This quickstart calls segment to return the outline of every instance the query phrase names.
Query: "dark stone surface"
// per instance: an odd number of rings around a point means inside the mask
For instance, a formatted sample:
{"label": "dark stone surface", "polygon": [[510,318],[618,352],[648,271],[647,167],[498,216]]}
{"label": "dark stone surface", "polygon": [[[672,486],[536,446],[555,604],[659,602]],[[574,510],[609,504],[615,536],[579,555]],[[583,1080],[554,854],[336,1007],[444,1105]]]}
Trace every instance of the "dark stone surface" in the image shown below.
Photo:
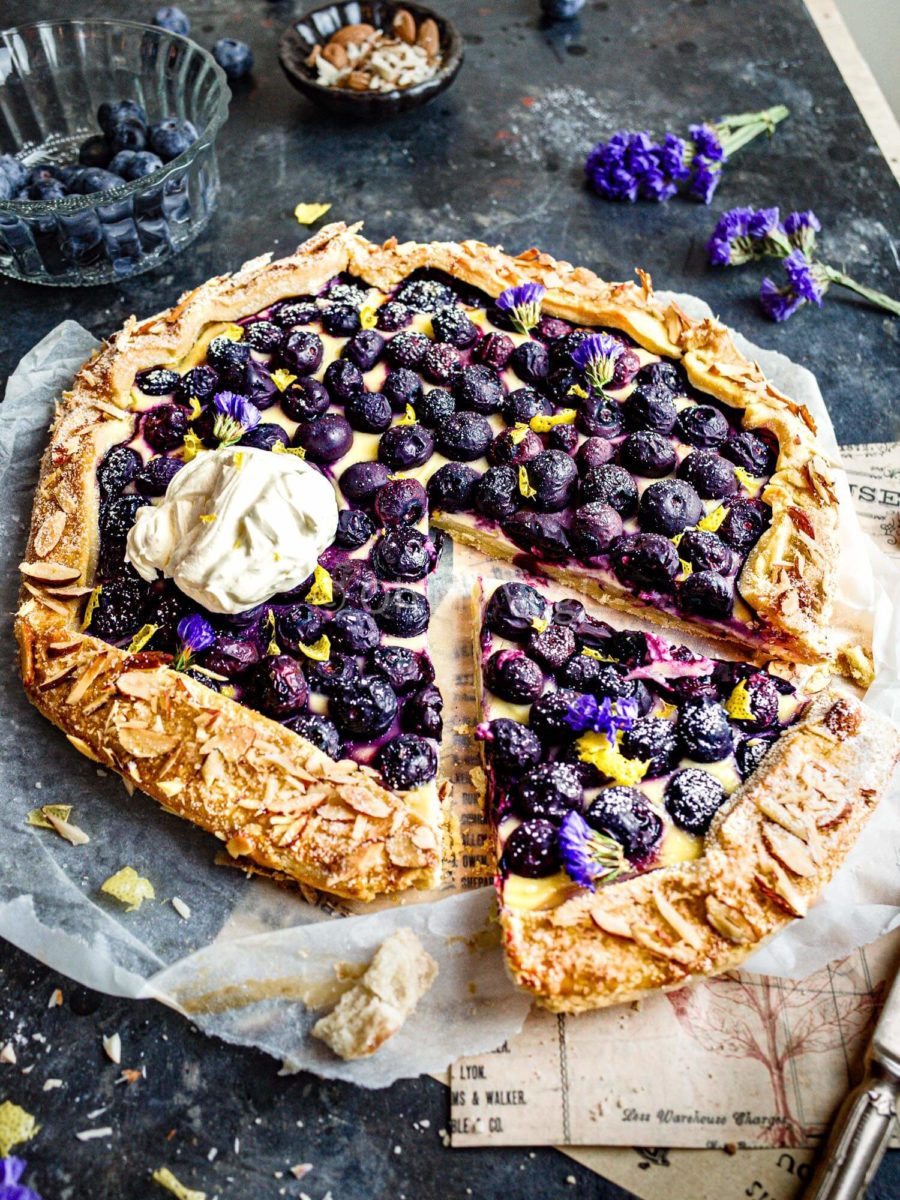
{"label": "dark stone surface", "polygon": [[[288,86],[274,58],[278,35],[303,4],[223,1],[215,5],[184,2],[203,45],[227,34],[251,42],[258,63],[252,81],[237,88],[219,145],[223,187],[218,214],[200,241],[168,266],[121,285],[72,292],[0,281],[0,376],[5,377],[26,350],[64,317],[75,317],[98,335],[116,330],[130,312],[146,315],[171,305],[178,293],[267,249],[286,253],[301,239],[291,213],[297,201],[331,201],[333,218],[364,219],[370,238],[480,238],[517,251],[534,244],[610,278],[627,278],[638,264],[652,271],[658,286],[697,292],[726,320],[760,343],[783,350],[816,371],[843,443],[898,437],[898,323],[836,294],[780,327],[763,320],[755,301],[761,268],[714,272],[705,266],[704,244],[719,211],[743,203],[815,208],[825,226],[821,256],[872,286],[900,293],[888,230],[897,228],[900,205],[893,178],[799,0],[595,0],[575,23],[542,26],[536,0],[448,0],[441,6],[465,34],[467,61],[454,88],[431,106],[383,125],[348,126],[318,112]],[[207,1040],[168,1010],[103,998],[90,1016],[72,1014],[73,986],[4,944],[0,953],[0,1045],[19,1027],[30,1039],[19,1065],[37,1064],[29,1076],[0,1065],[0,1089],[36,1113],[45,1130],[29,1152],[32,1182],[50,1200],[150,1196],[149,1170],[164,1163],[212,1197],[324,1196],[429,1197],[623,1197],[625,1193],[551,1151],[447,1152],[436,1132],[448,1125],[447,1092],[429,1078],[373,1094],[303,1076],[279,1079],[269,1058]],[[689,201],[621,207],[602,202],[582,187],[581,163],[592,142],[620,127],[684,130],[691,120],[781,102],[793,110],[772,144],[754,144],[733,161],[710,210]],[[117,1072],[102,1054],[100,1035],[117,1030],[123,1038],[123,1066],[147,1066],[147,1080],[113,1088]],[[4,0],[4,24],[60,15],[59,0]],[[70,1],[67,16],[139,16],[128,0]],[[900,1189],[900,1165],[885,1165],[870,1195],[884,1198]],[[117,1131],[111,1142],[78,1142],[74,1131],[107,1122]],[[272,1174],[302,1160],[316,1165],[302,1185]],[[67,1005],[48,1011],[47,998],[59,984]],[[47,1076],[65,1080],[60,1090],[42,1092]],[[92,1122],[86,1114],[109,1104],[109,1111]]]}

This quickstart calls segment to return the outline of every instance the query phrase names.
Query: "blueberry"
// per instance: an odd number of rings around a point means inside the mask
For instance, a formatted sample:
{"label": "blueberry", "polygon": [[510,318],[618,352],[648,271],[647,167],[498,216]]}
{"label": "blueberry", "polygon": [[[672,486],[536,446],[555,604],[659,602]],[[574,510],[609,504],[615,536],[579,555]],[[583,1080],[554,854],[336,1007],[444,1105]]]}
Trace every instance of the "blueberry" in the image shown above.
{"label": "blueberry", "polygon": [[342,493],[350,502],[368,505],[373,501],[377,492],[388,482],[390,475],[388,468],[383,463],[363,461],[348,466],[341,475],[338,482]]}
{"label": "blueberry", "polygon": [[679,544],[679,557],[690,563],[695,572],[713,571],[729,575],[735,564],[735,557],[733,553],[715,533],[694,529],[689,529],[684,532]]}
{"label": "blueberry", "polygon": [[695,571],[680,584],[678,591],[679,605],[683,613],[721,620],[726,620],[732,616],[735,596],[733,580],[713,570]]}
{"label": "blueberry", "polygon": [[515,347],[514,343],[510,337],[504,333],[490,332],[483,337],[474,348],[473,357],[479,363],[496,370],[501,370],[506,366]]}
{"label": "blueberry", "polygon": [[128,99],[115,102],[105,102],[100,105],[97,112],[97,121],[103,133],[109,133],[116,122],[125,119],[133,119],[145,124],[147,123],[147,115],[145,110],[138,102]]}
{"label": "blueberry", "polygon": [[254,672],[254,682],[258,701],[264,712],[273,717],[280,718],[288,716],[305,706],[308,698],[307,682],[299,663],[288,655],[282,654],[263,659]]}
{"label": "blueberry", "polygon": [[519,777],[521,773],[538,764],[542,756],[542,745],[536,734],[527,726],[516,721],[505,718],[499,718],[491,721],[485,733],[484,742],[486,756],[497,774],[507,778]]}
{"label": "blueberry", "polygon": [[561,561],[569,557],[572,551],[566,528],[558,518],[546,513],[520,511],[504,521],[502,525],[503,531],[513,542],[538,560]]}
{"label": "blueberry", "polygon": [[658,478],[666,475],[675,469],[677,459],[673,445],[665,436],[651,431],[640,431],[629,435],[622,444],[619,454],[619,460],[626,469],[637,475],[652,478]]}
{"label": "blueberry", "polygon": [[181,377],[176,390],[176,398],[184,404],[189,404],[191,399],[195,397],[202,402],[210,400],[217,391],[221,390],[221,385],[218,373],[212,366],[202,365],[192,368]]}
{"label": "blueberry", "polygon": [[690,484],[679,479],[665,479],[649,485],[641,495],[638,511],[639,523],[643,532],[671,537],[700,521],[704,513],[703,506],[697,493]]}
{"label": "blueberry", "polygon": [[[93,135],[80,144],[78,154],[78,163],[88,167],[109,168],[114,153],[105,135]],[[122,173],[114,167],[113,172]]]}
{"label": "blueberry", "polygon": [[434,669],[427,655],[416,653],[405,647],[394,645],[383,645],[371,649],[368,658],[368,668],[373,672],[384,677],[398,695],[404,695],[416,689],[432,683],[434,679]]}
{"label": "blueberry", "polygon": [[261,655],[258,647],[252,639],[240,638],[226,632],[217,634],[214,645],[203,655],[202,664],[205,668],[230,679],[241,675],[259,663]]}
{"label": "blueberry", "polygon": [[667,588],[679,572],[680,566],[677,550],[668,538],[652,533],[641,533],[633,535],[624,535],[612,544],[611,551],[613,567],[617,577],[622,583],[642,589]]}
{"label": "blueberry", "polygon": [[386,680],[378,676],[362,676],[356,680],[339,686],[329,698],[329,714],[346,737],[353,740],[370,741],[386,731],[394,721],[398,710],[398,701],[396,695]]}
{"label": "blueberry", "polygon": [[627,858],[633,863],[645,860],[658,849],[665,828],[662,818],[655,812],[642,792],[634,788],[623,786],[612,786],[602,789],[586,810],[585,819],[589,825],[619,842]]}
{"label": "blueberry", "polygon": [[356,658],[336,651],[330,655],[329,659],[323,662],[309,661],[306,672],[311,689],[327,696],[332,696],[338,691],[356,682],[360,677],[360,671]]}
{"label": "blueberry", "polygon": [[561,423],[552,427],[547,436],[547,448],[559,450],[569,455],[573,455],[578,446],[579,435],[574,425]]}
{"label": "blueberry", "polygon": [[87,168],[79,175],[77,189],[79,194],[93,194],[105,191],[122,185],[123,181],[120,177],[107,170],[96,168]]}
{"label": "blueberry", "polygon": [[599,503],[610,506],[623,518],[629,517],[636,511],[638,504],[637,488],[631,475],[623,468],[610,464],[597,467],[593,467],[586,470],[580,484],[579,493],[580,500],[585,503]]}
{"label": "blueberry", "polygon": [[324,383],[333,400],[337,403],[343,403],[352,396],[363,390],[364,384],[362,374],[357,366],[348,360],[336,360],[328,365],[324,374]]}
{"label": "blueberry", "polygon": [[419,401],[423,393],[422,383],[418,376],[411,370],[407,368],[395,368],[387,376],[382,388],[383,393],[390,403],[393,411],[397,413],[404,413],[407,406],[417,407]]}
{"label": "blueberry", "polygon": [[443,385],[453,383],[458,377],[461,371],[461,363],[459,351],[447,343],[434,343],[430,342],[422,358],[421,365],[422,370],[427,379],[434,383]]}
{"label": "blueberry", "polygon": [[[556,407],[570,407],[579,402],[578,398],[583,390],[583,376],[571,365],[554,370],[546,379],[541,381],[541,390]],[[581,396],[582,402],[587,403],[586,398]]]}
{"label": "blueberry", "polygon": [[147,615],[148,621],[158,627],[152,641],[153,648],[170,652],[176,652],[181,643],[177,635],[177,626],[181,620],[191,612],[190,601],[170,584],[173,588],[172,592],[165,593]]}
{"label": "blueberry", "polygon": [[686,756],[697,762],[717,762],[729,756],[733,749],[733,739],[726,712],[719,704],[703,701],[687,701],[680,708],[677,719],[677,734]]}
{"label": "blueberry", "polygon": [[134,119],[125,118],[114,123],[107,136],[110,149],[114,156],[123,151],[144,151],[147,144],[147,129],[144,124]]}
{"label": "blueberry", "polygon": [[750,710],[754,716],[750,719],[735,718],[743,729],[750,729],[757,732],[772,726],[778,721],[779,693],[772,677],[763,672],[756,672],[744,681],[744,686],[749,697]]}
{"label": "blueberry", "polygon": [[438,450],[447,458],[459,462],[469,462],[484,456],[493,438],[493,431],[487,419],[481,415],[469,413],[456,413],[439,421],[436,432],[436,442]]}
{"label": "blueberry", "polygon": [[102,500],[106,501],[120,494],[142,468],[142,458],[135,450],[123,445],[114,445],[105,454],[97,468],[98,484]]}
{"label": "blueberry", "polygon": [[363,546],[375,534],[375,525],[370,516],[362,510],[352,509],[344,509],[339,512],[338,525],[335,537],[335,545],[345,550],[354,550]]}
{"label": "blueberry", "polygon": [[698,768],[686,768],[676,772],[668,782],[665,789],[665,805],[675,824],[686,832],[699,836],[707,832],[716,813],[727,797],[720,782],[707,772]]}
{"label": "blueberry", "polygon": [[436,776],[438,763],[437,752],[432,742],[414,734],[402,734],[383,745],[376,758],[376,764],[388,786],[400,790],[405,790],[421,786]]}
{"label": "blueberry", "polygon": [[25,184],[27,177],[27,168],[11,154],[0,154],[0,173],[8,178],[13,192],[19,191]]}
{"label": "blueberry", "polygon": [[575,17],[584,7],[585,0],[541,0],[541,10],[544,15],[551,20],[569,20]]}
{"label": "blueberry", "polygon": [[[288,335],[281,352],[282,358],[292,373],[307,376],[321,367],[324,350],[322,339],[310,329],[295,329]],[[360,376],[360,389],[362,385],[362,377]],[[353,371],[359,372],[354,366]]]}
{"label": "blueberry", "polygon": [[90,634],[111,642],[118,642],[133,635],[142,624],[147,597],[146,585],[137,577],[124,576],[103,581],[88,629]]}
{"label": "blueberry", "polygon": [[443,730],[443,720],[442,716],[443,700],[437,688],[432,686],[426,686],[408,699],[404,705],[401,714],[401,726],[405,731],[440,741]]}
{"label": "blueberry", "polygon": [[630,346],[625,346],[616,361],[613,376],[608,387],[615,390],[620,389],[632,382],[640,369],[640,360],[636,352]]}
{"label": "blueberry", "polygon": [[619,662],[629,667],[644,665],[651,661],[651,657],[646,634],[640,631],[628,630],[614,631],[604,642],[605,653],[614,658]]}
{"label": "blueberry", "polygon": [[587,437],[616,438],[622,431],[622,409],[617,403],[604,397],[591,396],[580,401],[576,421],[578,429]]}
{"label": "blueberry", "polygon": [[550,371],[550,359],[548,350],[542,343],[534,341],[528,341],[516,346],[510,358],[508,364],[522,380],[529,384],[539,383],[547,377]]}
{"label": "blueberry", "polygon": [[285,334],[283,329],[272,321],[262,320],[255,320],[244,327],[243,341],[253,349],[261,353],[274,354],[278,352],[285,340]]}
{"label": "blueberry", "polygon": [[554,745],[572,740],[576,734],[566,720],[566,715],[573,704],[583,695],[574,689],[562,687],[555,691],[546,692],[534,702],[529,713],[529,725],[542,742],[548,745]]}
{"label": "blueberry", "polygon": [[388,528],[376,542],[371,554],[372,565],[380,578],[392,581],[414,582],[425,578],[434,567],[436,559],[434,547],[427,537],[419,530],[405,525],[396,525]]}
{"label": "blueberry", "polygon": [[645,385],[638,385],[624,403],[623,412],[625,423],[628,429],[634,431],[648,430],[666,435],[670,434],[674,428],[678,413],[669,393],[665,391]]}
{"label": "blueberry", "polygon": [[474,488],[473,501],[476,511],[482,515],[497,520],[502,520],[512,516],[521,507],[522,499],[520,492],[518,471],[513,466],[503,465],[489,468],[478,480]]}
{"label": "blueberry", "polygon": [[544,878],[557,872],[560,867],[558,836],[555,826],[546,820],[531,820],[524,822],[515,828],[505,844],[503,851],[503,866],[509,873],[528,878]]}
{"label": "blueberry", "polygon": [[504,419],[508,425],[528,424],[535,415],[552,415],[552,406],[547,398],[539,394],[534,388],[524,387],[509,393],[503,401],[502,412]]}
{"label": "blueberry", "polygon": [[361,325],[358,309],[353,305],[336,303],[328,305],[322,316],[322,324],[327,333],[337,337],[349,337],[353,335],[360,329]]}
{"label": "blueberry", "polygon": [[723,442],[719,448],[720,453],[737,466],[744,468],[752,476],[758,478],[770,476],[775,468],[778,454],[777,445],[773,447],[764,435],[757,432],[746,431],[739,433]]}
{"label": "blueberry", "polygon": [[578,484],[578,471],[572,458],[561,450],[545,450],[529,461],[526,467],[529,485],[534,491],[532,502],[536,508],[543,512],[559,512],[571,502]]}
{"label": "blueberry", "polygon": [[505,429],[495,436],[488,450],[488,461],[493,465],[517,465],[535,457],[543,451],[544,447],[540,437],[530,430],[525,431]]}
{"label": "blueberry", "polygon": [[383,588],[373,569],[366,561],[350,559],[334,565],[331,569],[334,597],[334,607],[339,607],[341,603],[363,608],[373,607],[382,601]]}
{"label": "blueberry", "polygon": [[485,614],[485,624],[492,633],[513,641],[522,641],[533,631],[535,621],[544,618],[548,605],[543,596],[531,585],[518,582],[503,583],[493,592],[487,604]]}
{"label": "blueberry", "polygon": [[396,301],[388,301],[379,308],[377,314],[377,320],[378,328],[387,332],[393,332],[403,329],[412,322],[412,313],[407,306]]}
{"label": "blueberry", "polygon": [[640,385],[647,386],[678,396],[687,394],[687,379],[683,368],[671,362],[665,361],[657,361],[647,365],[639,371],[637,378]]}
{"label": "blueberry", "polygon": [[385,339],[373,329],[362,329],[354,335],[346,344],[343,350],[343,355],[356,365],[363,372],[369,371],[379,360],[384,351]]}
{"label": "blueberry", "polygon": [[245,369],[250,357],[250,346],[220,335],[212,339],[207,348],[207,361],[220,375],[234,386],[238,386],[242,383]]}
{"label": "blueberry", "polygon": [[332,644],[340,651],[356,655],[366,653],[379,644],[380,632],[374,618],[364,610],[348,606],[336,613],[328,627],[328,631]]}
{"label": "blueberry", "polygon": [[402,524],[407,525],[415,525],[423,519],[427,510],[427,497],[425,489],[417,480],[408,478],[387,481],[380,489],[375,497],[375,512],[382,525],[387,526]]}
{"label": "blueberry", "polygon": [[731,495],[739,489],[733,465],[714,451],[708,450],[695,450],[680,462],[677,472],[677,476],[691,485],[702,498],[723,498]]}
{"label": "blueberry", "polygon": [[379,439],[378,454],[379,460],[395,471],[408,470],[424,465],[434,453],[435,439],[431,432],[421,424],[415,423],[408,425],[397,425],[385,431]]}
{"label": "blueberry", "polygon": [[430,608],[426,597],[413,589],[395,587],[385,592],[375,612],[376,620],[384,633],[404,638],[417,636],[427,629],[430,618]]}
{"label": "blueberry", "polygon": [[185,408],[175,404],[163,404],[148,410],[142,419],[142,431],[144,438],[151,447],[159,452],[173,449],[182,444],[190,426],[189,413]]}
{"label": "blueberry", "polygon": [[757,768],[772,746],[772,738],[751,736],[741,740],[736,748],[735,754],[737,766],[741,779],[745,781]]}
{"label": "blueberry", "polygon": [[185,119],[171,117],[149,127],[149,148],[166,164],[186,151],[198,138],[197,130],[191,122]]}
{"label": "blueberry", "polygon": [[526,643],[526,650],[529,656],[535,660],[547,671],[554,672],[560,670],[576,651],[577,647],[575,634],[569,626],[551,623],[543,631],[533,630]]}
{"label": "blueberry", "polygon": [[649,763],[645,777],[652,778],[667,774],[676,764],[680,756],[680,751],[674,722],[662,717],[645,716],[637,719],[631,728],[623,734],[621,745],[622,752],[626,757]]}
{"label": "blueberry", "polygon": [[270,314],[270,319],[284,328],[308,324],[319,319],[320,313],[316,304],[311,298],[301,299],[282,300],[272,308]]}
{"label": "blueberry", "polygon": [[605,438],[596,436],[587,438],[578,449],[575,456],[576,464],[581,472],[585,472],[589,469],[606,465],[615,456],[616,448],[614,444]]}
{"label": "blueberry", "polygon": [[487,687],[502,699],[518,704],[528,704],[536,700],[543,690],[544,676],[540,666],[519,650],[501,650],[492,655],[485,665],[485,682]]}
{"label": "blueberry", "polygon": [[478,337],[478,329],[467,316],[464,309],[457,304],[453,304],[438,310],[432,317],[432,329],[436,341],[448,343],[458,348],[465,348],[471,345]]}
{"label": "blueberry", "polygon": [[281,398],[269,371],[268,367],[258,362],[251,357],[245,366],[243,378],[240,388],[240,394],[251,400],[259,410],[266,409],[275,404]]}
{"label": "blueberry", "polygon": [[285,414],[292,420],[298,422],[309,422],[328,411],[331,401],[327,388],[320,381],[309,378],[302,381],[294,381],[281,393],[280,404]]}
{"label": "blueberry", "polygon": [[771,518],[771,508],[761,500],[739,498],[732,502],[724,519],[718,530],[719,537],[728,545],[737,551],[743,552],[753,546],[768,526]]}
{"label": "blueberry", "polygon": [[395,367],[415,368],[421,365],[426,352],[433,343],[423,334],[415,331],[399,332],[388,344],[385,352],[388,362]]}
{"label": "blueberry", "polygon": [[727,438],[730,428],[727,420],[718,409],[708,405],[690,405],[680,411],[676,424],[677,435],[685,442],[700,449],[715,449]]}
{"label": "blueberry", "polygon": [[150,459],[144,467],[134,476],[134,484],[138,493],[145,496],[156,497],[165,495],[167,489],[172,480],[178,472],[185,464],[181,459],[160,456]]}
{"label": "blueberry", "polygon": [[441,281],[432,279],[408,280],[400,286],[396,295],[396,299],[415,311],[433,313],[455,303],[456,298],[451,288]]}
{"label": "blueberry", "polygon": [[230,38],[222,38],[213,45],[211,52],[214,59],[225,73],[230,82],[234,82],[248,75],[252,69],[254,61],[253,51],[245,42]]}
{"label": "blueberry", "polygon": [[342,746],[340,734],[335,724],[323,715],[315,713],[302,713],[285,720],[285,727],[293,731],[334,760],[339,760],[342,756]]}
{"label": "blueberry", "polygon": [[331,464],[337,461],[347,453],[351,447],[353,439],[352,429],[344,416],[332,413],[326,413],[309,422],[300,424],[295,435],[295,443],[305,450],[308,461],[319,464]]}
{"label": "blueberry", "polygon": [[190,32],[190,21],[186,14],[179,8],[175,6],[164,6],[157,10],[153,19],[153,25],[169,32],[183,36],[187,36]]}
{"label": "blueberry", "polygon": [[324,291],[324,296],[328,303],[348,305],[358,310],[365,305],[369,295],[369,288],[365,285],[345,281],[342,277],[338,277],[337,281],[330,282]]}
{"label": "blueberry", "polygon": [[360,392],[346,400],[344,413],[353,428],[364,432],[381,433],[390,427],[393,415],[390,402],[382,393]]}
{"label": "blueberry", "polygon": [[464,368],[456,380],[453,390],[458,409],[488,415],[499,411],[503,405],[504,397],[504,390],[497,374],[492,368],[482,365],[473,365]]}
{"label": "blueberry", "polygon": [[429,479],[427,491],[429,501],[432,511],[460,512],[471,508],[474,502],[475,487],[480,477],[475,469],[463,463],[451,462],[440,467]]}
{"label": "blueberry", "polygon": [[605,553],[616,538],[622,534],[623,528],[622,518],[616,510],[609,505],[601,502],[591,502],[577,508],[573,514],[570,530],[570,538],[581,560],[589,560]]}
{"label": "blueberry", "polygon": [[585,654],[577,654],[567,661],[558,676],[560,686],[584,693],[591,694],[598,698],[606,697],[613,700],[633,695],[635,691],[635,682],[627,679],[625,670],[617,664],[604,662]]}
{"label": "blueberry", "polygon": [[570,810],[581,808],[584,790],[578,771],[571,764],[556,762],[546,762],[531,768],[520,780],[515,792],[515,810],[526,819],[537,818],[559,824]]}
{"label": "blueberry", "polygon": [[590,334],[590,330],[583,329],[571,331],[552,341],[551,348],[551,358],[555,367],[572,367],[572,355]]}
{"label": "blueberry", "polygon": [[416,414],[420,422],[428,427],[433,429],[445,418],[453,414],[456,410],[456,402],[450,392],[442,388],[434,387],[420,396],[415,407]]}

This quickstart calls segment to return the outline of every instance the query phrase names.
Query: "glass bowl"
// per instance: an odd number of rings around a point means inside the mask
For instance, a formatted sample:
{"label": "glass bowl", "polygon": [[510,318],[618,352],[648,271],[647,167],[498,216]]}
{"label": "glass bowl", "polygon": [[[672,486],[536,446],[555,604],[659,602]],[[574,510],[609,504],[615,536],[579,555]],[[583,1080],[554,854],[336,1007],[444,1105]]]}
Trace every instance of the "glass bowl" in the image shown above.
{"label": "glass bowl", "polygon": [[186,151],[146,177],[89,195],[72,195],[52,201],[0,200],[0,273],[33,283],[62,286],[106,283],[147,271],[185,247],[209,221],[220,188],[214,141],[227,116],[230,94],[224,73],[206,50],[184,37],[138,23],[100,20],[50,20],[0,31],[0,153],[11,153],[30,169],[49,161],[64,165],[77,163],[79,143],[99,132],[96,114],[101,102],[133,99],[145,107],[149,124],[171,116],[191,120],[200,136]]}

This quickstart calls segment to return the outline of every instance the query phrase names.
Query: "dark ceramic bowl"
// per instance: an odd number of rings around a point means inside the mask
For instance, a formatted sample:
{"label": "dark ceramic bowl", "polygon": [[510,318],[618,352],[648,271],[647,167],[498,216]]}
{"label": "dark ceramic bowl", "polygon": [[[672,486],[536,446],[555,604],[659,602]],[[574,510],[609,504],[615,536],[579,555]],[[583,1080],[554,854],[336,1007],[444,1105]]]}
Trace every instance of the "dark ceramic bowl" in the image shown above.
{"label": "dark ceramic bowl", "polygon": [[[415,3],[394,3],[387,0],[348,0],[348,2],[329,4],[310,11],[284,32],[279,43],[279,57],[282,67],[291,83],[314,102],[343,115],[370,118],[392,115],[422,106],[449,87],[457,75],[463,60],[462,40],[455,27],[447,20],[432,10]],[[315,68],[307,65],[306,60],[316,43],[324,46],[338,29],[348,24],[367,23],[379,29],[391,31],[394,13],[401,8],[407,9],[419,24],[429,16],[437,23],[440,35],[441,64],[434,77],[407,88],[381,92],[359,92],[326,86],[317,81]]]}

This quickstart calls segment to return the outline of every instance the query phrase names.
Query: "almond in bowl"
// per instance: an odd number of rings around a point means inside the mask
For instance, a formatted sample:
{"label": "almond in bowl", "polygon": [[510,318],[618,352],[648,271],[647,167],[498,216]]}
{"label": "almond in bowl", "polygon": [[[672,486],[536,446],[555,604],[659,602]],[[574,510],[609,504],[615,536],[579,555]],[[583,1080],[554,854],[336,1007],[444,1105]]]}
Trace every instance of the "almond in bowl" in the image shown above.
{"label": "almond in bowl", "polygon": [[436,21],[430,17],[418,20],[407,8],[395,10],[390,30],[381,29],[365,22],[346,25],[337,30],[324,45],[316,43],[306,60],[307,65],[315,70],[317,82],[328,87],[353,91],[388,92],[406,89],[434,78],[441,68],[440,32]]}

